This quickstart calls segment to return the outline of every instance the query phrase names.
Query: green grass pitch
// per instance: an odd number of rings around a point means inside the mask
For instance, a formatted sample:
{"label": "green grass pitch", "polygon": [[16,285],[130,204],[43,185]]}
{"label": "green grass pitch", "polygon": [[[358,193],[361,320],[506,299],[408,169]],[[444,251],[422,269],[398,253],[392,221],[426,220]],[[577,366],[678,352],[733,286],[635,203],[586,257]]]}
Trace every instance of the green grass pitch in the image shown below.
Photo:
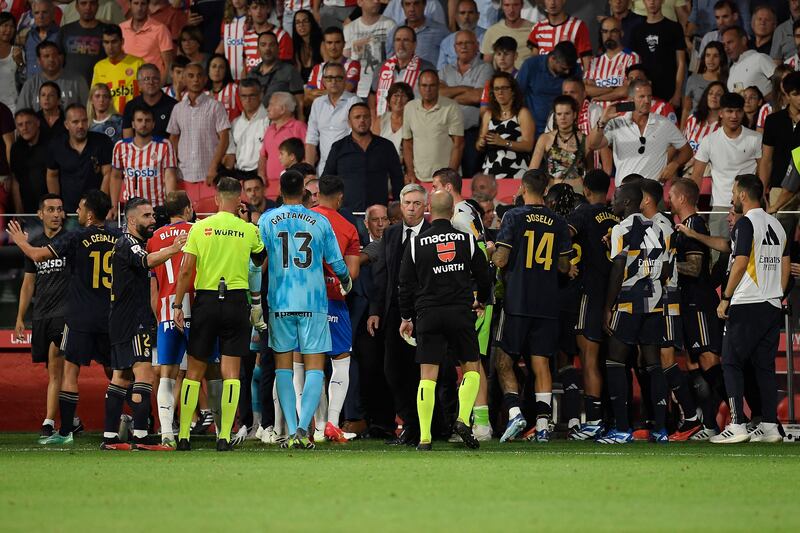
{"label": "green grass pitch", "polygon": [[250,442],[228,454],[216,453],[211,438],[195,439],[193,453],[100,452],[98,435],[81,436],[71,448],[47,449],[36,444],[34,434],[0,434],[0,531],[307,531],[497,531],[502,529],[549,531],[800,531],[800,446],[794,444],[714,446],[706,443],[655,445],[644,443],[607,447],[591,443],[554,441],[547,445],[485,443],[478,452],[437,441],[433,453],[421,454],[410,448],[391,449],[376,441],[357,441],[344,446],[323,444],[313,451],[282,450]]}

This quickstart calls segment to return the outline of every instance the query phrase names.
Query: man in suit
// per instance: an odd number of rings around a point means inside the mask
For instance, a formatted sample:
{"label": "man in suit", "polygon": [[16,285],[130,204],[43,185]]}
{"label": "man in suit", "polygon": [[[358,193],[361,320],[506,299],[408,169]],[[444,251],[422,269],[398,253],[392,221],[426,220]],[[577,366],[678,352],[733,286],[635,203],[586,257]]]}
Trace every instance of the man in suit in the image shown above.
{"label": "man in suit", "polygon": [[419,367],[415,360],[415,348],[408,344],[399,334],[401,319],[398,301],[399,269],[405,248],[411,236],[417,236],[431,225],[424,219],[424,212],[427,205],[427,193],[420,184],[408,184],[400,191],[400,204],[403,222],[388,227],[384,232],[383,238],[378,242],[372,271],[374,287],[367,324],[369,334],[374,336],[379,328],[385,333],[385,349],[384,372],[394,399],[395,411],[403,421],[403,431],[398,437],[386,443],[397,445],[416,445],[419,438],[419,428],[416,410],[416,397]]}

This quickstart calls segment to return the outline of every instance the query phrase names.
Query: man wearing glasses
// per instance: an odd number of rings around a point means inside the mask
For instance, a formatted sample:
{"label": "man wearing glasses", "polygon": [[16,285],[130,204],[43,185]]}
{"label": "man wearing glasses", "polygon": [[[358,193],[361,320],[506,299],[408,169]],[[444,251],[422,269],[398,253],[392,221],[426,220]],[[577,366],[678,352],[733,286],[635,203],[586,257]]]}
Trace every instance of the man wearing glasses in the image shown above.
{"label": "man wearing glasses", "polygon": [[[652,100],[652,88],[649,82],[635,81],[629,85],[627,94],[633,108],[630,113],[618,108],[619,104],[608,106],[588,137],[588,145],[591,150],[598,150],[608,146],[612,147],[614,164],[616,168],[615,184],[619,187],[623,178],[631,174],[639,174],[648,179],[657,179],[662,182],[676,177],[678,171],[692,156],[692,150],[684,137],[674,124],[664,117],[650,112]],[[669,146],[675,149],[670,159],[668,151]]]}
{"label": "man wearing glasses", "polygon": [[153,114],[154,124],[153,135],[157,137],[168,138],[167,127],[174,107],[178,102],[161,90],[161,79],[160,72],[154,64],[147,63],[139,67],[137,75],[138,84],[141,94],[128,102],[123,113],[123,138],[132,138],[134,133],[132,128],[133,112],[138,108],[150,110]]}
{"label": "man wearing glasses", "polygon": [[350,130],[348,115],[350,107],[361,99],[352,93],[345,91],[345,67],[339,62],[327,62],[323,70],[323,81],[327,95],[314,100],[311,108],[305,142],[305,156],[308,163],[314,165],[319,163],[317,168],[320,175],[324,169],[327,157],[333,143],[349,134]]}

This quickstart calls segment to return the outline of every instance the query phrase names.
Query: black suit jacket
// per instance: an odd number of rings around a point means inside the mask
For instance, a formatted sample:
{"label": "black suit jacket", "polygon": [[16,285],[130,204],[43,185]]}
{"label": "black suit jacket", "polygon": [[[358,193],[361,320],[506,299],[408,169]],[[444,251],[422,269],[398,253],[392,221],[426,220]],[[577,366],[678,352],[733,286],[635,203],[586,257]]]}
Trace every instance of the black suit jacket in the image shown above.
{"label": "black suit jacket", "polygon": [[[402,240],[403,232],[403,222],[387,227],[378,247],[378,258],[372,269],[373,287],[370,299],[370,315],[376,315],[384,319],[391,306],[398,307],[398,290],[400,265],[404,248]],[[424,231],[430,227],[430,223],[424,219],[419,233]]]}

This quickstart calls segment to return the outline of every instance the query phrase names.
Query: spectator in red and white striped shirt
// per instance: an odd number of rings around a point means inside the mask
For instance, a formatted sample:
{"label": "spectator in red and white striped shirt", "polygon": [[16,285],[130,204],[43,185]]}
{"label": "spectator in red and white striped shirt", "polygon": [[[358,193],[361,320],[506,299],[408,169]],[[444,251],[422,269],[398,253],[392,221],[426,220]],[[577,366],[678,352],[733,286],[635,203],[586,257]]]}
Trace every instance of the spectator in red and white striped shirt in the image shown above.
{"label": "spectator in red and white striped shirt", "polygon": [[[110,195],[114,204],[121,200],[124,204],[131,197],[141,197],[147,199],[155,206],[162,206],[167,193],[177,190],[177,162],[172,144],[168,140],[158,137],[153,137],[153,130],[155,125],[153,113],[150,109],[138,108],[134,111],[132,125],[134,136],[117,142],[113,149]],[[119,196],[121,187],[123,196]]]}
{"label": "spectator in red and white striped shirt", "polygon": [[343,31],[339,28],[329,27],[323,34],[323,42],[324,56],[328,61],[315,65],[312,70],[305,88],[305,105],[310,106],[317,97],[327,94],[323,80],[323,70],[327,62],[337,62],[343,64],[345,71],[345,91],[355,94],[359,83],[361,68],[359,61],[347,59],[343,54],[345,43]]}
{"label": "spectator in red and white striped shirt", "polygon": [[528,39],[528,45],[531,49],[531,55],[544,55],[550,53],[560,41],[570,41],[575,45],[583,70],[587,70],[592,57],[592,46],[590,40],[588,28],[583,21],[569,15],[564,10],[566,0],[544,0],[546,20],[535,23]]}
{"label": "spectator in red and white striped shirt", "polygon": [[696,152],[701,141],[709,134],[717,130],[719,126],[720,99],[726,91],[725,83],[719,81],[714,81],[708,85],[706,89],[703,93],[695,111],[688,118],[683,132],[693,152]]}
{"label": "spectator in red and white striped shirt", "polygon": [[229,62],[232,76],[235,81],[241,80],[245,75],[244,44],[244,39],[247,27],[247,0],[228,0],[225,9],[221,34],[221,40],[215,52],[224,55]]}
{"label": "spectator in red and white striped shirt", "polygon": [[210,96],[223,104],[228,115],[229,120],[232,121],[241,113],[241,103],[239,97],[239,89],[237,83],[233,80],[229,63],[223,55],[215,54],[209,61],[207,70],[208,82],[207,88]]}
{"label": "spectator in red and white striped shirt", "polygon": [[273,32],[278,40],[278,56],[281,61],[293,61],[293,46],[291,36],[281,28],[275,26],[268,21],[274,5],[272,0],[249,0],[248,12],[251,22],[244,35],[244,49],[245,71],[248,72],[260,64],[261,60],[258,48],[258,36],[265,32]]}
{"label": "spectator in red and white striped shirt", "polygon": [[627,97],[626,76],[626,69],[635,64],[639,63],[640,59],[637,53],[624,50],[622,44],[623,33],[621,21],[613,17],[607,17],[602,21],[600,30],[604,52],[592,59],[590,64],[584,75],[584,80],[587,94],[596,102],[604,108],[610,103],[623,100]]}

